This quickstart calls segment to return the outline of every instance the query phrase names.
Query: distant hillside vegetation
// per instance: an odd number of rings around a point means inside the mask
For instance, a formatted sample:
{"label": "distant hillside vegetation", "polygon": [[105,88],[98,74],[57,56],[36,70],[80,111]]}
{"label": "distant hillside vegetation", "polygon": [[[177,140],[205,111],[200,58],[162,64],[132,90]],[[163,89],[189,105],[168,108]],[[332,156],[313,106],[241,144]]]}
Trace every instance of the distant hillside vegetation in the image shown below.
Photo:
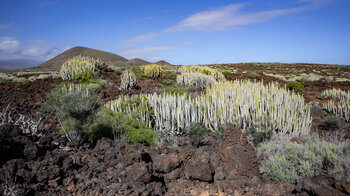
{"label": "distant hillside vegetation", "polygon": [[84,56],[88,56],[100,59],[105,63],[108,65],[125,65],[128,60],[128,59],[112,53],[94,49],[83,47],[74,47],[70,49],[45,62],[38,66],[32,68],[34,69],[47,70],[59,70],[62,64],[70,58],[80,55]]}

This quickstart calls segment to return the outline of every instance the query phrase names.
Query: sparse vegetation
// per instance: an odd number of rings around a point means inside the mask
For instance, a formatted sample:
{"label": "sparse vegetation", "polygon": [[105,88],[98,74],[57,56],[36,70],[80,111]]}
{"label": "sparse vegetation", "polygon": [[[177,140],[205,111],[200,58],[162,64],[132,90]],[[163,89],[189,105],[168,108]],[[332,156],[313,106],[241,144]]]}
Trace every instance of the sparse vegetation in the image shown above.
{"label": "sparse vegetation", "polygon": [[73,81],[74,81],[78,83],[87,84],[89,84],[93,83],[94,80],[94,76],[92,72],[82,72],[75,74],[73,77]]}

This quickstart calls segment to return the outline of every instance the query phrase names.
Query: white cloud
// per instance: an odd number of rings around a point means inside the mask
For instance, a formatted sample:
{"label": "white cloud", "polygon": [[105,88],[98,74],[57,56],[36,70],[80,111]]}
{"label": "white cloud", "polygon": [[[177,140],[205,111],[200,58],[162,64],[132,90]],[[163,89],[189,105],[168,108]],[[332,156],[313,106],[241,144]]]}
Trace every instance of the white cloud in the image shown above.
{"label": "white cloud", "polygon": [[241,9],[246,4],[233,4],[229,5],[216,9],[208,11],[199,12],[191,15],[178,23],[177,25],[168,28],[163,32],[177,32],[189,30],[208,31],[229,29],[230,28],[236,28],[239,26],[262,22],[269,20],[278,16],[294,13],[317,8],[318,7],[327,4],[333,0],[299,0],[300,3],[304,3],[304,5],[298,7],[285,9],[268,10],[264,11],[243,13]]}
{"label": "white cloud", "polygon": [[0,59],[30,59],[42,61],[53,57],[60,53],[62,51],[59,49],[54,47],[54,44],[41,40],[30,40],[27,44],[23,45],[17,40],[13,38],[9,37],[0,37]]}
{"label": "white cloud", "polygon": [[158,34],[153,32],[152,32],[145,34],[132,37],[126,40],[123,41],[125,42],[137,42],[151,39],[157,36],[158,36]]}
{"label": "white cloud", "polygon": [[9,37],[0,37],[0,50],[3,51],[8,51],[13,52],[13,51],[18,49],[20,45],[18,41],[13,38]]}
{"label": "white cloud", "polygon": [[118,53],[125,57],[130,59],[133,58],[141,58],[145,60],[154,61],[160,60],[156,53],[158,52],[165,51],[174,50],[179,48],[181,47],[175,46],[148,46],[150,47],[135,48],[127,49],[123,51],[122,51]]}

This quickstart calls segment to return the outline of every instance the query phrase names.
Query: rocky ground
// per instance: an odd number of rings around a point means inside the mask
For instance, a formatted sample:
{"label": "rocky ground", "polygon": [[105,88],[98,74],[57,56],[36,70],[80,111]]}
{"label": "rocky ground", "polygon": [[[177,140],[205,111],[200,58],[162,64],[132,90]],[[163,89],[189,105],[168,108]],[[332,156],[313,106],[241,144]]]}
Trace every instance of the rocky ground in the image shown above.
{"label": "rocky ground", "polygon": [[179,139],[179,147],[175,149],[160,146],[156,147],[146,147],[140,144],[134,144],[127,142],[115,145],[113,141],[103,138],[95,144],[87,143],[81,145],[67,141],[63,136],[55,134],[38,137],[31,137],[22,133],[17,127],[9,125],[0,127],[0,148],[1,160],[0,179],[1,185],[0,192],[4,194],[4,189],[14,189],[14,193],[18,195],[345,195],[350,194],[350,185],[343,181],[339,182],[323,176],[317,176],[305,179],[296,185],[284,182],[273,183],[258,172],[259,160],[253,147],[249,144],[245,135],[238,129],[231,125],[227,127],[225,138],[221,141],[208,135],[197,148],[184,138]]}
{"label": "rocky ground", "polygon": [[[65,137],[57,133],[58,123],[53,113],[46,113],[38,130],[44,135],[40,137],[23,134],[18,127],[11,125],[0,126],[0,195],[13,191],[17,195],[350,195],[350,184],[322,176],[307,178],[296,184],[292,184],[285,182],[273,182],[258,172],[260,161],[253,147],[249,144],[245,135],[238,129],[231,125],[227,127],[225,137],[220,139],[208,136],[200,143],[199,147],[195,147],[184,137],[178,138],[178,148],[170,148],[163,146],[151,147],[125,142],[117,145],[113,141],[104,138],[94,143],[87,142],[78,144],[73,142],[68,142]],[[52,84],[59,84],[61,80],[45,79],[27,83],[20,83],[0,84],[0,105],[2,109],[8,105],[13,115],[24,114],[28,116],[38,116],[39,106],[46,98],[47,93],[54,88]],[[98,92],[104,103],[125,94],[135,94],[158,91],[161,87],[161,79],[157,80],[146,79],[139,82],[140,90],[118,90],[121,74],[105,68],[101,70],[101,78],[107,80],[109,84],[108,89],[103,89]],[[349,82],[328,83],[314,82],[305,85],[305,91],[303,95],[307,102],[314,101],[321,103],[325,100],[318,93],[325,88],[339,87],[343,89],[350,89]],[[319,107],[314,107],[311,112],[314,119],[312,131],[324,136],[327,132],[318,127],[321,120],[327,113]],[[350,123],[342,123],[343,138],[350,138]],[[266,82],[278,82],[283,85],[283,81],[264,76],[257,79]],[[241,79],[242,75],[227,75],[228,80]]]}

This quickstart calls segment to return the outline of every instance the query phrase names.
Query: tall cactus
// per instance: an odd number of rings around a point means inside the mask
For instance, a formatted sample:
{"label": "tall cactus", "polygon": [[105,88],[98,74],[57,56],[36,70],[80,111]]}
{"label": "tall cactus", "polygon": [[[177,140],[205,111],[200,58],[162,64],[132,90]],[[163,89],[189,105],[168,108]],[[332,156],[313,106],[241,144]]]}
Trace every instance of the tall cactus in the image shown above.
{"label": "tall cactus", "polygon": [[[231,122],[242,128],[246,128],[254,124],[259,120],[272,119],[274,128],[280,132],[298,135],[309,132],[311,124],[310,107],[305,104],[302,96],[290,92],[273,84],[265,85],[248,81],[236,81],[232,82],[220,82],[215,84],[211,87],[207,87],[206,93],[202,93],[201,95],[194,98],[186,95],[156,94],[143,95],[146,99],[141,100],[148,101],[149,105],[155,110],[152,116],[143,116],[144,121],[149,127],[171,134],[181,134],[186,127],[193,123],[200,123],[212,130],[218,130],[220,126],[228,122]],[[119,107],[120,103],[129,97],[122,97],[118,99],[107,103],[106,106],[117,112],[130,112],[134,110],[133,106],[126,109]],[[154,123],[150,123],[153,119]]]}
{"label": "tall cactus", "polygon": [[121,80],[121,89],[132,89],[137,87],[137,80],[135,75],[132,71],[128,70],[126,70],[122,73]]}
{"label": "tall cactus", "polygon": [[164,71],[162,67],[163,66],[161,66],[157,64],[149,64],[147,65],[143,65],[141,68],[144,73],[147,76],[145,77],[153,78],[157,78],[161,77]]}
{"label": "tall cactus", "polygon": [[60,74],[63,80],[70,80],[74,77],[73,76],[79,73],[86,72],[91,72],[91,73],[95,72],[98,66],[101,65],[102,65],[102,61],[98,59],[95,59],[91,57],[88,57],[79,55],[79,56],[74,57],[69,59],[62,65],[60,70]]}

